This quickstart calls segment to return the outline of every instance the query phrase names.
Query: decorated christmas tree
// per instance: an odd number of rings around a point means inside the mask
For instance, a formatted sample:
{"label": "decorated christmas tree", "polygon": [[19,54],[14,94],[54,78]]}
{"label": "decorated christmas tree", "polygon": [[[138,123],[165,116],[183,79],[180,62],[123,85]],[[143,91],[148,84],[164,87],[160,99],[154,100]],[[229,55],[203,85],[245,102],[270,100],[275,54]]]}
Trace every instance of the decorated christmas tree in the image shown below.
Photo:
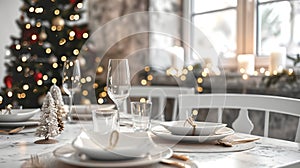
{"label": "decorated christmas tree", "polygon": [[57,110],[55,106],[54,100],[50,92],[48,92],[45,98],[42,106],[41,109],[40,123],[35,133],[36,136],[40,137],[44,137],[44,139],[36,141],[35,143],[52,143],[56,141],[48,139],[51,137],[54,137],[58,135],[60,131],[59,130],[57,118]]}
{"label": "decorated christmas tree", "polygon": [[36,107],[40,107],[43,99],[50,87],[54,84],[61,86],[61,74],[64,61],[73,57],[78,57],[81,47],[89,36],[87,28],[87,24],[78,24],[83,14],[83,0],[23,0],[24,4],[21,8],[21,17],[17,20],[17,24],[21,31],[20,37],[11,37],[12,41],[11,45],[7,47],[7,60],[5,65],[7,69],[6,77],[4,79],[5,86],[0,93],[0,108],[4,108],[11,105],[21,105],[25,108]]}

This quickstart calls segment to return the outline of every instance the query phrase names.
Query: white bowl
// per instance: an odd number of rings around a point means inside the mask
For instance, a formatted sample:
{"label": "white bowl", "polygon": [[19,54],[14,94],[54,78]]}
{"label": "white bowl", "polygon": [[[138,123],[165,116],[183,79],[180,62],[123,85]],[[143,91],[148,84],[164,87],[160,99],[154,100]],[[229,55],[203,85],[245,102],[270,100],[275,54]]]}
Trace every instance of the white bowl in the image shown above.
{"label": "white bowl", "polygon": [[1,114],[0,117],[0,122],[19,122],[26,121],[30,119],[32,117],[38,112],[40,111],[39,107],[38,109],[13,109],[11,110],[11,114]]}
{"label": "white bowl", "polygon": [[210,135],[215,134],[215,131],[226,126],[226,124],[209,122],[195,122],[196,126],[194,131],[194,129],[190,124],[185,121],[172,121],[168,122],[163,122],[159,124],[161,125],[171,132],[172,134],[177,135],[187,135],[192,136],[190,135],[201,136],[206,136]]}
{"label": "white bowl", "polygon": [[73,147],[81,153],[85,154],[92,159],[103,160],[121,160],[145,157],[149,152],[155,145],[150,138],[147,132],[125,133],[119,133],[119,138],[115,147],[111,149],[107,147],[109,147],[109,143],[110,135],[102,135],[94,133],[90,133],[82,132],[72,143]]}

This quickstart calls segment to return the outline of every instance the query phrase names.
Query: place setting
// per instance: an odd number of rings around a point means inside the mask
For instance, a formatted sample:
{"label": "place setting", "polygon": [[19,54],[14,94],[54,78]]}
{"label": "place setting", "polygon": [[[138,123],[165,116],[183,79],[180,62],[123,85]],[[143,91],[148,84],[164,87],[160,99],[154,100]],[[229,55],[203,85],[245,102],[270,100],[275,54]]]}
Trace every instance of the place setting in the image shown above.
{"label": "place setting", "polygon": [[172,147],[173,150],[177,152],[199,152],[203,153],[222,152],[230,152],[247,150],[255,147],[255,141],[259,139],[255,137],[250,137],[242,136],[237,133],[232,129],[225,124],[221,123],[207,122],[202,122],[194,121],[191,117],[186,120],[161,122],[161,123],[151,128],[151,132],[155,135],[153,139],[156,143],[161,144]]}
{"label": "place setting", "polygon": [[[39,108],[31,109],[18,109],[7,107],[9,108],[3,109],[1,110],[0,115],[0,134],[5,134],[9,135],[14,134],[21,132],[28,132],[30,127],[31,128],[37,126],[39,123],[39,121],[35,119],[34,120],[34,116],[40,112],[40,110]],[[26,127],[26,131],[25,129]]]}

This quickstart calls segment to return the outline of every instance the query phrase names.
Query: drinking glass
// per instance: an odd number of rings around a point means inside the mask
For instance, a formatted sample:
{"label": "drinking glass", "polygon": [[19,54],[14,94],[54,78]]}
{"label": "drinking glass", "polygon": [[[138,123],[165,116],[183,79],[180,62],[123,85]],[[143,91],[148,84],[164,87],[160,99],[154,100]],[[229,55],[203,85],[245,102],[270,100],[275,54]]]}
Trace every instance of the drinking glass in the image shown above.
{"label": "drinking glass", "polygon": [[118,116],[117,118],[119,124],[120,116],[120,108],[121,106],[125,101],[129,95],[130,87],[131,89],[130,80],[130,73],[129,68],[128,59],[109,59],[108,67],[107,82],[107,90],[109,97],[113,100],[117,107],[118,112]]}
{"label": "drinking glass", "polygon": [[67,114],[66,118],[68,123],[73,123],[72,116],[71,117],[72,111],[73,97],[75,92],[80,90],[80,80],[81,76],[80,69],[79,61],[76,59],[74,60],[69,60],[65,61],[63,69],[63,78],[62,85],[65,92],[69,97],[69,111]]}

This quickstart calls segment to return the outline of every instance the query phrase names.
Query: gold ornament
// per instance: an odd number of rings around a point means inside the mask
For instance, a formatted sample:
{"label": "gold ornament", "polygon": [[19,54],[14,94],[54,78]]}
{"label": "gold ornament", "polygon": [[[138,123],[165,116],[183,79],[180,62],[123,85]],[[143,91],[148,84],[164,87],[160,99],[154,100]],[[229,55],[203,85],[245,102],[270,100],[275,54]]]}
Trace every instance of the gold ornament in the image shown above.
{"label": "gold ornament", "polygon": [[52,25],[58,27],[59,28],[63,28],[65,24],[65,23],[64,19],[59,16],[57,17],[55,17],[52,21]]}

